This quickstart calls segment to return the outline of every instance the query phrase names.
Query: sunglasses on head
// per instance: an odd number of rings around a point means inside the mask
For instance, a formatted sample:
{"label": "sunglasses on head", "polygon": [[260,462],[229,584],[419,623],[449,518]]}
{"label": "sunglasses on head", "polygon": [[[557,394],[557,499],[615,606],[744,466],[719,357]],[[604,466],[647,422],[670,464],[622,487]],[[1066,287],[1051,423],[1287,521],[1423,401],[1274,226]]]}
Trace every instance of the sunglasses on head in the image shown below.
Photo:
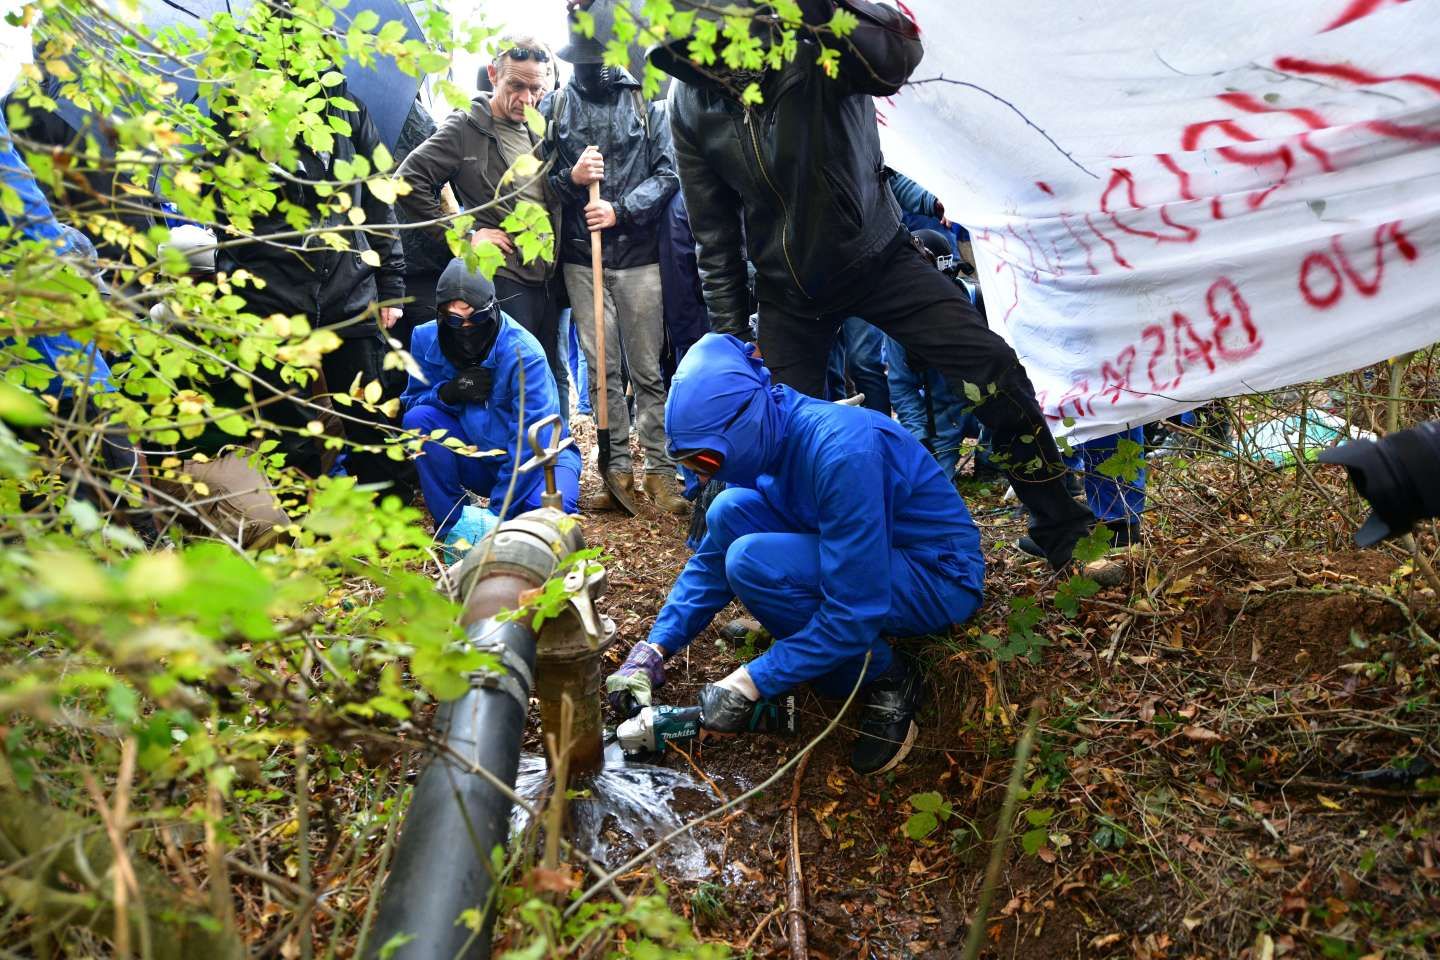
{"label": "sunglasses on head", "polygon": [[675,459],[683,466],[697,474],[707,476],[714,476],[724,464],[724,456],[718,452],[711,450],[682,451],[676,455]]}
{"label": "sunglasses on head", "polygon": [[519,62],[533,60],[538,63],[547,63],[551,59],[546,51],[520,47],[516,47],[500,52],[496,57],[496,61],[507,58]]}
{"label": "sunglasses on head", "polygon": [[472,314],[464,315],[446,310],[439,311],[439,319],[441,323],[452,328],[458,329],[463,327],[467,321],[477,321],[488,315],[494,315],[497,307],[496,301],[492,300],[488,305],[474,310]]}

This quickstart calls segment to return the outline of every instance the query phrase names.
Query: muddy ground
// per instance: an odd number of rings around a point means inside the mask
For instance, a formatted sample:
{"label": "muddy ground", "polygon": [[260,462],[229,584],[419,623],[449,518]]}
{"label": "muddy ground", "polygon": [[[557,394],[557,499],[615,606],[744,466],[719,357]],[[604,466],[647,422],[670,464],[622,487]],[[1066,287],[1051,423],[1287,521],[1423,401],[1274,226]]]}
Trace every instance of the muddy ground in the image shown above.
{"label": "muddy ground", "polygon": [[[981,956],[1035,958],[1421,957],[1440,952],[1440,846],[1435,701],[1437,610],[1434,595],[1396,549],[1357,551],[1345,546],[1358,506],[1332,478],[1301,477],[1317,489],[1289,504],[1273,490],[1294,474],[1259,478],[1266,496],[1239,467],[1179,465],[1152,470],[1152,506],[1143,547],[1123,560],[1124,581],[1087,599],[1067,618],[1053,604],[1056,584],[1044,571],[1022,565],[1008,544],[1022,531],[995,490],[971,486],[966,497],[986,538],[988,601],[976,619],[944,636],[904,642],[929,665],[930,692],[916,749],[901,769],[878,779],[858,779],[846,766],[851,734],[845,724],[815,749],[799,788],[800,838],[810,950],[815,957],[960,957],[1027,705],[1039,696],[1043,716]],[[733,815],[697,828],[711,870],[703,881],[667,877],[670,898],[702,934],[762,957],[787,955],[785,892],[790,776]],[[635,519],[600,513],[584,519],[587,539],[606,548],[611,585],[603,605],[620,630],[612,662],[645,634],[685,558],[685,521],[648,512]],[[693,759],[716,792],[730,798],[763,781],[834,716],[838,705],[801,691],[797,738],[759,736],[704,748]],[[698,689],[742,661],[711,627],[671,667],[666,702],[693,704]],[[1044,616],[1022,646],[1034,656],[1000,662],[978,642],[985,636],[1008,637],[1011,599],[1034,596]],[[906,825],[919,806],[935,806],[934,829]],[[653,883],[655,870],[626,877],[633,890]]]}

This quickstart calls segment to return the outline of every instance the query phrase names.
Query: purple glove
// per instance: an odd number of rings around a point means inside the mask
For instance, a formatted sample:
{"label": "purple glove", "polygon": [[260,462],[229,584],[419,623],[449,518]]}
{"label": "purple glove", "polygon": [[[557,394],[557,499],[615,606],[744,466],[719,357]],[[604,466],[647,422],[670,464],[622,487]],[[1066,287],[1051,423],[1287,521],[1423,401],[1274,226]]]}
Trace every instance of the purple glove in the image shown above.
{"label": "purple glove", "polygon": [[607,699],[614,714],[623,721],[637,715],[643,707],[652,705],[652,691],[665,683],[664,659],[666,655],[659,647],[647,641],[636,642],[620,669],[606,678]]}

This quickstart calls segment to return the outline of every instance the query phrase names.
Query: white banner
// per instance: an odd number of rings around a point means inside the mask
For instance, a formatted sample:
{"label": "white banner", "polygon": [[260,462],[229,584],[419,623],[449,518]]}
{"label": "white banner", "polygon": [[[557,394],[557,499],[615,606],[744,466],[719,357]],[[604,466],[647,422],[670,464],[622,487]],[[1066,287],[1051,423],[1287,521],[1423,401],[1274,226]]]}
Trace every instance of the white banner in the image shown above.
{"label": "white banner", "polygon": [[1440,0],[1036,0],[986,5],[972,0],[904,0],[925,37],[926,55],[910,86],[879,106],[887,162],[939,195],[951,219],[970,227],[990,323],[1014,344],[1058,433],[1073,418],[1072,438],[1087,439],[1174,414],[1209,399],[1269,389],[1350,370],[1440,341]]}

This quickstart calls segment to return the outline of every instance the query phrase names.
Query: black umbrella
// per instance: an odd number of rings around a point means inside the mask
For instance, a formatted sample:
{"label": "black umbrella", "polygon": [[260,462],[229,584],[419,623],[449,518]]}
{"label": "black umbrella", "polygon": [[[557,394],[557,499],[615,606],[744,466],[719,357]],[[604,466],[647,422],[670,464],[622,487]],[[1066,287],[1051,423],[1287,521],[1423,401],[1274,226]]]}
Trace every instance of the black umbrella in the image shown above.
{"label": "black umbrella", "polygon": [[[407,115],[420,87],[421,79],[402,72],[392,57],[376,56],[371,66],[365,67],[348,58],[343,67],[348,93],[365,105],[381,137],[392,149],[398,140]],[[155,34],[172,26],[200,30],[208,18],[223,11],[241,15],[255,0],[139,0],[139,20]],[[405,28],[405,39],[425,40],[410,6],[400,0],[354,0],[344,11],[337,11],[337,30],[344,31],[361,11],[372,11],[379,16],[379,25],[398,20]],[[185,62],[172,61],[154,63],[177,88],[173,96],[179,102],[199,102],[199,86]],[[91,120],[89,113],[65,98],[55,95],[58,115],[76,131],[83,130]],[[98,41],[103,45],[112,33],[94,24]]]}

